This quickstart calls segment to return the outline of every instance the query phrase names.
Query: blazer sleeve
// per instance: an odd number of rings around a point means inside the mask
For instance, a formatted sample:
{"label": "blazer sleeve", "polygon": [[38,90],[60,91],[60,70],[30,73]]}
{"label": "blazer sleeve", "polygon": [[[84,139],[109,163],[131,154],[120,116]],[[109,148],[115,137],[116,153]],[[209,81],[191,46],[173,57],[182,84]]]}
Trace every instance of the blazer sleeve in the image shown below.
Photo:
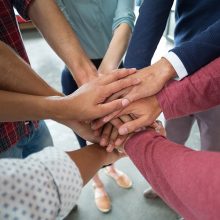
{"label": "blazer sleeve", "polygon": [[182,62],[188,73],[188,75],[192,74],[196,71],[216,58],[220,56],[220,19],[217,21],[212,25],[204,31],[199,34],[190,41],[186,42],[175,48],[171,50],[173,52],[179,57]]}
{"label": "blazer sleeve", "polygon": [[130,44],[127,53],[124,64],[126,68],[135,68],[140,69],[150,65],[152,58],[161,37],[165,29],[168,16],[172,6],[174,0],[144,0],[144,1],[140,8],[139,16],[136,23]]}

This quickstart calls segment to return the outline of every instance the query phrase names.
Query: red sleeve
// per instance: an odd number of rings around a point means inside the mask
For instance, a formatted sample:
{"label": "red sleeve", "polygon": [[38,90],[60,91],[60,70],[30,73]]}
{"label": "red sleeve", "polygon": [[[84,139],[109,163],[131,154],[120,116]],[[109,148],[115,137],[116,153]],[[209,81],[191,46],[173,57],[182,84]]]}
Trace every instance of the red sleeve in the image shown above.
{"label": "red sleeve", "polygon": [[216,220],[220,220],[220,214],[219,210],[220,204],[220,153],[200,151],[194,151],[186,147],[174,143],[161,136],[154,132],[140,132],[128,140],[125,146],[125,151],[142,174],[164,201],[180,214],[187,220],[205,220],[209,219]]}
{"label": "red sleeve", "polygon": [[168,84],[157,96],[160,105],[166,119],[169,119],[183,116],[188,115],[195,112],[203,111],[220,104],[220,57],[201,69],[191,76],[187,77],[181,81],[174,81]]}

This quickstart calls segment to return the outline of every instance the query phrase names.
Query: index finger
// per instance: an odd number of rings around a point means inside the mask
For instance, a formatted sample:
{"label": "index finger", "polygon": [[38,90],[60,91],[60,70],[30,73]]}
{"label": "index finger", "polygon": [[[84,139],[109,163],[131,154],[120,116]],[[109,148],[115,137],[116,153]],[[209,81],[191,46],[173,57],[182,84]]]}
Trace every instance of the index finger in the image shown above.
{"label": "index finger", "polygon": [[122,68],[124,69],[119,69],[113,70],[113,72],[111,74],[105,75],[102,77],[102,82],[105,84],[109,84],[120,79],[124,78],[129,75],[133,74],[137,71],[136,70],[135,68],[128,69]]}

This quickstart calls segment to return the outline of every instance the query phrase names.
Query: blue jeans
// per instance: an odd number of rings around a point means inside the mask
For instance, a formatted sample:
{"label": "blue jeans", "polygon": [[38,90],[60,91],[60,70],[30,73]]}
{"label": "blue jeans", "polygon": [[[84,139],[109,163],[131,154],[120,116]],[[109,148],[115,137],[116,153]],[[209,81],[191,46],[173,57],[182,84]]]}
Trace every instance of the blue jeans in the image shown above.
{"label": "blue jeans", "polygon": [[39,121],[39,126],[36,130],[32,122],[29,122],[30,129],[30,133],[22,138],[21,138],[19,142],[12,146],[6,151],[5,151],[0,154],[0,158],[24,158],[33,153],[35,153],[42,150],[43,149],[48,146],[53,146],[53,141],[47,126],[46,125],[44,121]]}

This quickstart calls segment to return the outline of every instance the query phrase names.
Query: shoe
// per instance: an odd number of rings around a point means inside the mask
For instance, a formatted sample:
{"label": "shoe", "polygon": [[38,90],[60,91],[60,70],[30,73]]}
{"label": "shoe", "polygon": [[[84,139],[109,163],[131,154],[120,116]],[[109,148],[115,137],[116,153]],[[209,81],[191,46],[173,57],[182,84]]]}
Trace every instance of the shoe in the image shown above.
{"label": "shoe", "polygon": [[108,195],[105,191],[103,186],[99,187],[95,186],[95,184],[93,184],[94,190],[94,195],[96,207],[102,212],[105,213],[109,212],[111,209],[111,201]]}
{"label": "shoe", "polygon": [[72,208],[72,211],[74,211],[78,210],[78,205],[77,204],[73,206],[75,207]]}
{"label": "shoe", "polygon": [[117,175],[111,174],[111,172],[106,169],[105,168],[105,173],[109,176],[111,177],[116,181],[117,185],[123,188],[127,189],[132,187],[132,182],[128,176],[124,173],[123,172],[116,169],[115,169],[117,173]]}
{"label": "shoe", "polygon": [[151,188],[148,188],[150,189],[145,190],[143,194],[145,198],[151,199],[155,199],[159,197],[155,191]]}

